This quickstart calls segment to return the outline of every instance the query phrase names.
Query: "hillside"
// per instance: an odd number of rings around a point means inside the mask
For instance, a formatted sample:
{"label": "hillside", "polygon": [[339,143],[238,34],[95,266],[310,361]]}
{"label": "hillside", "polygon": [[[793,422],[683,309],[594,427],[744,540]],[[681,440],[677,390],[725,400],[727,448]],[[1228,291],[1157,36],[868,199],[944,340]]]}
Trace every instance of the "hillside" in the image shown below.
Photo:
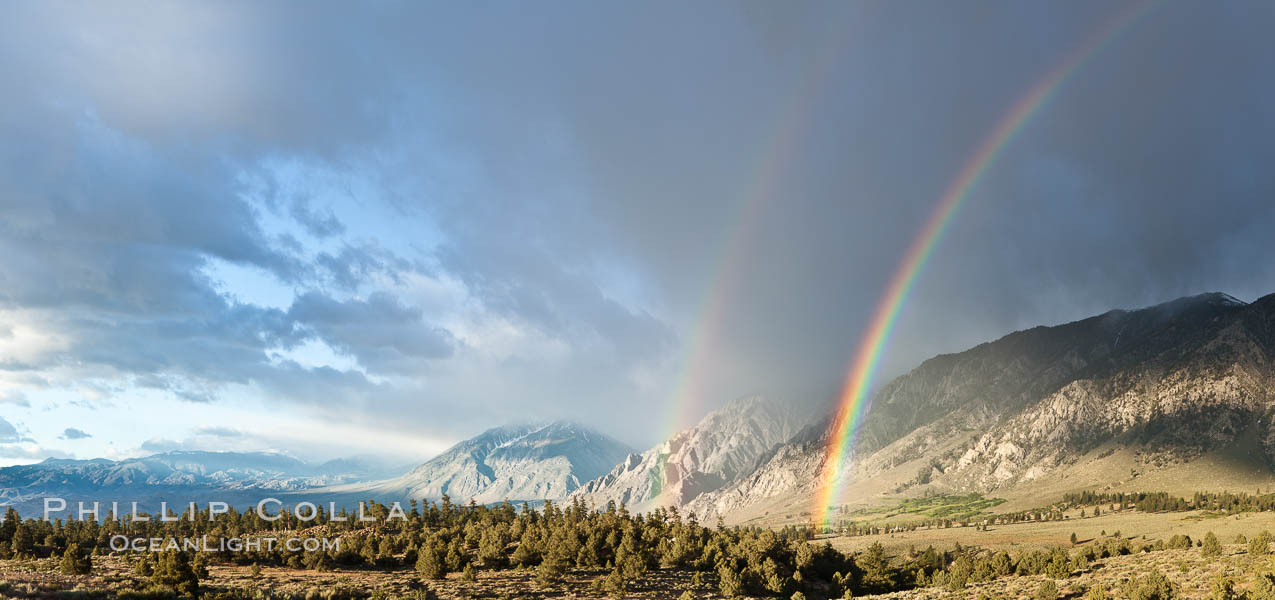
{"label": "hillside", "polygon": [[[840,504],[870,503],[892,495],[934,492],[978,491],[1021,500],[1021,505],[1072,489],[1110,487],[1187,491],[1203,484],[1249,486],[1275,481],[1270,466],[1275,456],[1275,430],[1271,419],[1275,401],[1275,294],[1248,304],[1215,292],[1137,310],[1117,310],[1072,323],[1017,332],[959,353],[934,357],[875,393],[853,445],[853,458],[841,486]],[[704,515],[727,515],[729,520],[808,520],[815,475],[821,472],[828,440],[824,426],[808,430],[778,450],[752,475],[701,498],[692,505]]]}

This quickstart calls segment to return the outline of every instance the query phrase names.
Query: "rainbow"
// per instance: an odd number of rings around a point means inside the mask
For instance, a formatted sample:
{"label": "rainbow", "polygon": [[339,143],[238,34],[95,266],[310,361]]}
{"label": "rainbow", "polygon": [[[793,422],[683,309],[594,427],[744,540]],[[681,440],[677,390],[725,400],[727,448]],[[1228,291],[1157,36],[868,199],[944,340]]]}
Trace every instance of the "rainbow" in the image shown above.
{"label": "rainbow", "polygon": [[1121,32],[1150,11],[1152,1],[1132,5],[1097,31],[1021,97],[985,138],[957,176],[949,185],[917,236],[908,248],[876,308],[869,326],[861,340],[846,377],[831,428],[831,440],[827,449],[812,511],[817,526],[829,527],[832,506],[837,499],[844,468],[863,414],[874,375],[900,313],[917,279],[957,212],[1007,146],[1077,71]]}
{"label": "rainbow", "polygon": [[[746,271],[746,261],[754,235],[787,167],[796,155],[799,143],[811,124],[808,118],[835,70],[836,63],[857,31],[845,30],[824,38],[824,44],[815,54],[816,60],[805,68],[797,87],[777,115],[768,143],[758,144],[764,150],[734,214],[725,228],[725,236],[716,257],[716,264],[694,316],[693,327],[674,383],[665,421],[666,427],[662,439],[669,440],[702,417],[707,385],[705,376],[713,359],[712,343],[720,334],[736,282]],[[667,453],[657,456],[658,467],[652,472],[649,488],[652,497],[661,496],[667,481]],[[855,28],[864,28],[873,9],[869,4],[851,6],[855,16]]]}
{"label": "rainbow", "polygon": [[[757,146],[763,150],[740,199],[738,208],[727,222],[721,246],[715,255],[713,274],[694,313],[693,327],[674,384],[665,420],[666,426],[662,439],[670,439],[703,416],[707,383],[704,378],[713,360],[712,344],[721,333],[733,291],[739,279],[747,274],[747,263],[752,241],[787,167],[795,157],[801,141],[811,124],[808,118],[836,67],[836,60],[843,56],[844,46],[853,39],[853,31],[842,31],[825,39],[812,64],[807,65],[796,87],[779,110],[766,142]],[[660,495],[665,482],[664,461],[668,456],[659,456],[660,466],[652,474],[651,488],[653,495]],[[870,8],[856,6],[857,26],[863,26]]]}

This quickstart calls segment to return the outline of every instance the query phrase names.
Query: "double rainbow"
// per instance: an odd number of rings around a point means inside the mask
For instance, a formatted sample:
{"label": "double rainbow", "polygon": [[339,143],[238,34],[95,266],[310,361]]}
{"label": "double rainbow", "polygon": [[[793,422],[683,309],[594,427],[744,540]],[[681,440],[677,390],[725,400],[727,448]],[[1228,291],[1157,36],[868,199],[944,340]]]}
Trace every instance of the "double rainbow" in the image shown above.
{"label": "double rainbow", "polygon": [[817,525],[827,529],[845,475],[844,471],[864,410],[875,372],[899,315],[917,279],[956,213],[1010,142],[1014,140],[1024,127],[1079,69],[1133,23],[1150,11],[1153,2],[1140,2],[1132,5],[1097,31],[1021,97],[984,140],[943,194],[939,202],[908,249],[876,308],[869,326],[861,340],[844,383],[837,410],[831,425],[831,440],[827,448],[812,510]]}

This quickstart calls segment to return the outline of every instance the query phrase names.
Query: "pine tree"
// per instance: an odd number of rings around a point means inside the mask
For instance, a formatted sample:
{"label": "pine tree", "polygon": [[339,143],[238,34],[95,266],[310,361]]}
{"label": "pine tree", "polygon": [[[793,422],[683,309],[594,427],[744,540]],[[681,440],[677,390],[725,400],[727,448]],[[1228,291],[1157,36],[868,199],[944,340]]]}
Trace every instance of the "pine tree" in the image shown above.
{"label": "pine tree", "polygon": [[91,559],[81,551],[80,545],[72,542],[67,548],[63,555],[60,565],[61,572],[70,575],[85,575],[90,573],[92,566]]}
{"label": "pine tree", "polygon": [[191,563],[190,557],[184,552],[168,550],[158,555],[151,579],[153,584],[167,588],[178,594],[194,596],[198,593],[199,586],[197,573]]}
{"label": "pine tree", "polygon": [[538,565],[541,559],[539,549],[539,537],[535,529],[530,527],[523,532],[518,545],[510,559],[515,566],[525,567]]}
{"label": "pine tree", "polygon": [[16,557],[23,556],[30,556],[34,551],[34,535],[29,525],[25,522],[19,522],[14,531],[10,545],[12,556]]}
{"label": "pine tree", "polygon": [[735,597],[744,595],[744,585],[743,578],[735,569],[728,565],[723,564],[718,567],[719,585],[719,590],[725,597]]}
{"label": "pine tree", "polygon": [[485,529],[481,535],[478,547],[478,557],[486,568],[500,568],[506,565],[508,561],[508,556],[505,551],[507,542],[501,526]]}
{"label": "pine tree", "polygon": [[888,565],[883,546],[878,542],[874,542],[867,550],[856,558],[856,562],[863,571],[861,580],[864,587],[871,591],[887,592],[895,588],[895,578]]}
{"label": "pine tree", "polygon": [[136,564],[134,567],[134,574],[141,577],[150,577],[154,572],[154,565],[152,561],[153,555],[147,554],[142,557]]}
{"label": "pine tree", "polygon": [[567,570],[566,562],[556,557],[552,554],[544,559],[537,568],[536,579],[537,583],[543,587],[549,587],[557,584],[561,582]]}
{"label": "pine tree", "polygon": [[438,548],[432,544],[428,544],[418,551],[418,558],[415,567],[417,572],[427,579],[443,579],[446,572],[444,558]]}
{"label": "pine tree", "polygon": [[468,557],[459,539],[453,539],[448,545],[448,550],[445,559],[445,565],[448,572],[458,572],[469,562]]}
{"label": "pine tree", "polygon": [[611,597],[618,598],[624,595],[626,588],[626,583],[625,579],[618,569],[613,569],[603,581],[602,587]]}

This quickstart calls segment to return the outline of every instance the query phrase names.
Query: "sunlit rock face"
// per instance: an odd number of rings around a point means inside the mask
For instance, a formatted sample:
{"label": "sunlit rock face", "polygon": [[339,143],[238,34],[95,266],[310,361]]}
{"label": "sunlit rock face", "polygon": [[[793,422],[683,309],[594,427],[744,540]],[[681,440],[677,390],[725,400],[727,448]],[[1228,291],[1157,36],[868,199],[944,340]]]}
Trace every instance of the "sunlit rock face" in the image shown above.
{"label": "sunlit rock face", "polygon": [[668,440],[645,452],[631,455],[609,472],[581,487],[575,494],[598,506],[613,502],[626,505],[632,510],[642,511],[659,506],[684,506],[703,494],[716,490],[754,471],[760,459],[779,445],[789,440],[809,419],[808,413],[787,404],[755,396],[736,399],[723,408],[711,413],[695,426],[677,433]]}

